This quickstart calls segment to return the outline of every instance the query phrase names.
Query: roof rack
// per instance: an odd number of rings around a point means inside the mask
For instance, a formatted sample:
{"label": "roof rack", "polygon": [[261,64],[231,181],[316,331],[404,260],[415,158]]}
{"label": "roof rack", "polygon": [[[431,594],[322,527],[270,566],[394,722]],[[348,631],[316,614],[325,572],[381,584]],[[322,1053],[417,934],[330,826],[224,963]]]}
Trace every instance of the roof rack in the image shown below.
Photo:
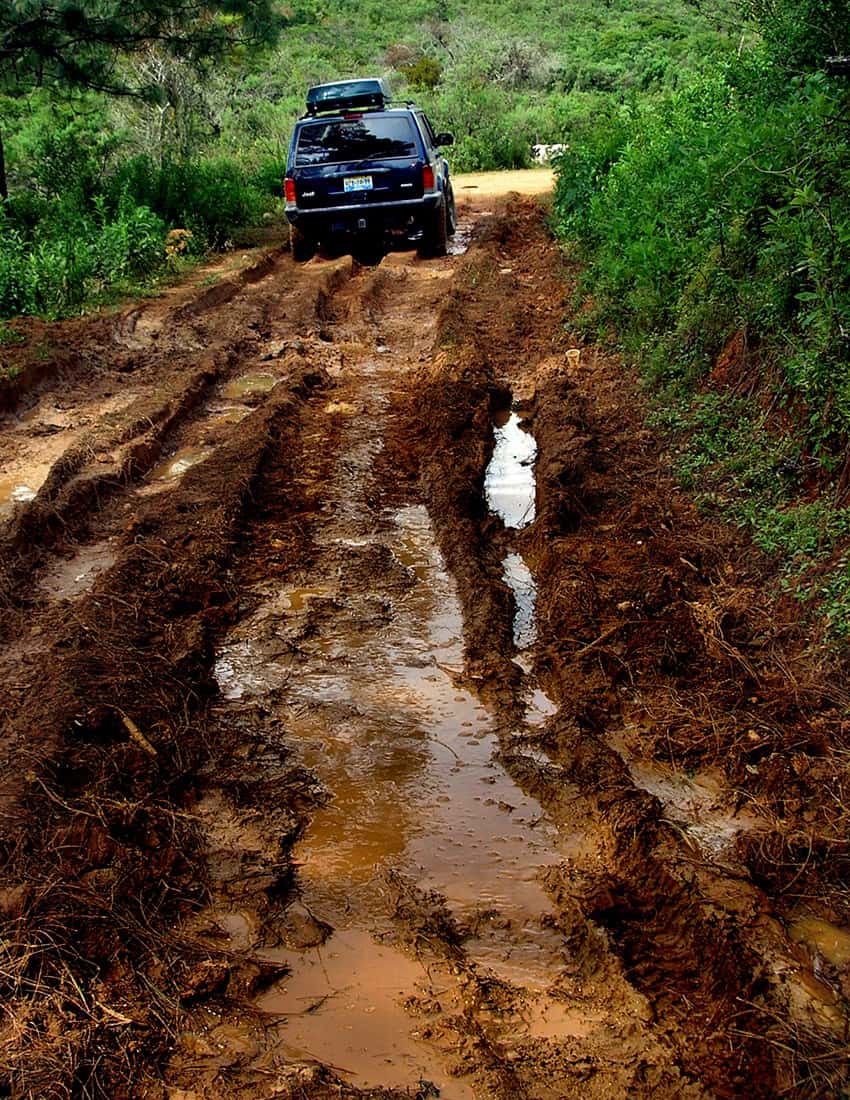
{"label": "roof rack", "polygon": [[346,110],[359,110],[373,108],[383,109],[390,98],[389,88],[381,77],[340,81],[330,84],[316,85],[308,89],[306,99],[307,115],[312,116],[322,113],[339,113]]}

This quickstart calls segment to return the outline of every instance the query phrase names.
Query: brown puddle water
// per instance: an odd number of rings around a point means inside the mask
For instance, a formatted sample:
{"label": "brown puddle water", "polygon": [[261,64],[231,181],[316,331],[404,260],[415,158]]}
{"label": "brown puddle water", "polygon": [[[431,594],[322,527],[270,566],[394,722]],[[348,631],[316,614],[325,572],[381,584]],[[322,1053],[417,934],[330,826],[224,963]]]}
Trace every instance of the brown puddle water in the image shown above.
{"label": "brown puddle water", "polygon": [[214,426],[220,424],[238,424],[253,411],[248,406],[242,405],[227,405],[229,406],[213,407],[210,411],[210,423]]}
{"label": "brown puddle water", "polygon": [[212,453],[212,449],[203,447],[187,447],[179,450],[152,468],[147,476],[149,481],[166,481],[178,479],[194,466],[199,464],[208,458]]}
{"label": "brown puddle water", "polygon": [[222,396],[229,400],[239,400],[269,393],[280,380],[279,376],[266,372],[259,372],[253,374],[249,374],[224,384],[221,390]]}
{"label": "brown puddle water", "polygon": [[761,821],[753,812],[730,805],[725,777],[720,773],[705,769],[692,775],[668,765],[636,756],[628,748],[624,735],[611,732],[606,739],[625,762],[636,785],[658,798],[663,807],[665,817],[679,827],[685,837],[692,841],[706,859],[722,860],[731,856],[739,835],[759,827]]}
{"label": "brown puddle water", "polygon": [[[17,478],[0,479],[0,517],[11,514],[16,504],[32,501],[37,496],[37,489],[30,486]],[[45,471],[39,483],[47,476]]]}
{"label": "brown puddle water", "polygon": [[850,967],[850,929],[841,928],[822,919],[813,917],[801,917],[789,927],[789,936],[792,941],[802,944],[815,956],[820,956],[829,963],[838,968]]}
{"label": "brown puddle water", "polygon": [[439,1080],[440,1096],[450,1100],[471,1100],[472,1092],[461,1082],[448,1082],[436,1054],[411,1034],[412,1020],[401,1007],[405,998],[427,992],[431,983],[425,966],[390,946],[377,941],[365,930],[338,931],[326,945],[306,952],[278,952],[274,957],[292,966],[292,972],[276,989],[258,1000],[258,1009],[284,1018],[279,1028],[281,1050],[296,1063],[318,1061],[362,1085],[405,1088],[424,1080]]}
{"label": "brown puddle water", "polygon": [[115,558],[115,551],[112,539],[106,539],[88,546],[81,547],[72,559],[58,560],[52,563],[39,580],[39,587],[47,594],[55,598],[72,599],[89,590],[100,573],[114,564]]}
{"label": "brown puddle water", "polygon": [[[548,926],[550,903],[538,880],[543,870],[560,859],[555,829],[494,759],[498,744],[491,717],[477,698],[454,682],[463,665],[462,618],[454,584],[444,567],[425,508],[414,505],[389,516],[385,531],[359,534],[356,493],[334,513],[323,540],[327,553],[353,561],[379,546],[407,576],[408,584],[389,597],[336,580],[279,591],[235,631],[219,655],[215,670],[223,696],[238,703],[284,691],[283,719],[297,746],[301,763],[315,773],[332,797],[316,814],[296,850],[299,895],[310,912],[336,927],[335,935],[321,948],[271,953],[292,967],[292,974],[262,998],[261,1008],[279,1015],[282,1048],[343,1067],[355,1082],[414,1086],[420,1076],[437,1083],[444,1097],[468,1098],[469,1088],[448,1077],[436,1053],[410,1036],[412,1022],[402,1003],[428,981],[422,966],[375,936],[375,919],[367,922],[352,898],[366,898],[372,913],[387,908],[388,872],[401,872],[421,890],[438,892],[467,935],[463,950],[479,968],[515,985],[532,999],[525,1035],[568,1029],[567,1010],[544,993],[564,967],[561,938]],[[347,460],[370,464],[376,447],[368,441],[348,452]],[[320,629],[304,628],[317,615]]]}

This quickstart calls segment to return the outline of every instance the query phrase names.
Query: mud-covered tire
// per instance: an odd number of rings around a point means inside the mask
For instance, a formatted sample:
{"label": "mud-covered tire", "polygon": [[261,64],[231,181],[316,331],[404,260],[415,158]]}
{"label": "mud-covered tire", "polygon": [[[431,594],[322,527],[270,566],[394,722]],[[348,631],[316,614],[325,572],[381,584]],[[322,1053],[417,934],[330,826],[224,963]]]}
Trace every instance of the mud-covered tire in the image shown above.
{"label": "mud-covered tire", "polygon": [[296,262],[304,262],[310,259],[315,254],[316,248],[316,242],[311,238],[304,234],[303,231],[294,225],[290,225],[290,247],[293,257]]}
{"label": "mud-covered tire", "polygon": [[447,233],[449,237],[454,236],[457,229],[457,216],[454,196],[451,184],[449,184],[447,193],[448,197],[447,218]]}
{"label": "mud-covered tire", "polygon": [[443,197],[425,228],[424,234],[418,248],[419,257],[427,258],[443,256],[447,254],[448,240],[448,217],[445,197]]}

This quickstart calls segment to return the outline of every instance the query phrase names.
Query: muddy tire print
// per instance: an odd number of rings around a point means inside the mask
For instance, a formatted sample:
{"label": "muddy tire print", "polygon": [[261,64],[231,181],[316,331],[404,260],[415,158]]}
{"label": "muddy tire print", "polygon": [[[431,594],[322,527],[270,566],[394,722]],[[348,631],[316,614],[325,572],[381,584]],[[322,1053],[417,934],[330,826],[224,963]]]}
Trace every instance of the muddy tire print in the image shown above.
{"label": "muddy tire print", "polygon": [[467,1100],[842,1096],[846,1074],[850,900],[846,890],[845,791],[850,775],[837,673],[809,664],[792,609],[771,594],[767,565],[733,533],[700,517],[676,489],[643,419],[640,387],[621,363],[575,341],[565,326],[566,270],[535,200],[461,199],[459,232],[446,258],[392,252],[372,266],[319,256],[297,266],[284,247],[242,259],[116,316],[33,328],[6,404],[0,538],[3,864],[0,882],[5,1016],[0,1092],[18,1097],[223,1098],[437,1097]]}

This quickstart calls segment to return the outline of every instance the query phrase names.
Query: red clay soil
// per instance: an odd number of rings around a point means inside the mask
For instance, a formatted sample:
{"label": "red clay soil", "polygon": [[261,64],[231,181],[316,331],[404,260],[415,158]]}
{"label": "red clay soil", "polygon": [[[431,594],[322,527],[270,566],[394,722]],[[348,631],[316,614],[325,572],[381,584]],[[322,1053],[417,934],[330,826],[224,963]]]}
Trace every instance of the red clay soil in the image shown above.
{"label": "red clay soil", "polygon": [[[616,358],[573,342],[565,310],[570,278],[536,201],[516,198],[462,208],[468,251],[432,261],[392,252],[373,268],[324,256],[298,267],[281,248],[111,317],[21,328],[28,343],[2,352],[20,373],[2,392],[6,413],[0,445],[11,487],[0,516],[0,800],[2,810],[0,1095],[31,1098],[388,1098],[841,1097],[846,1087],[850,946],[850,738],[841,670],[816,661],[796,611],[779,593],[774,568],[735,531],[701,517],[665,468],[636,377]],[[452,718],[411,713],[380,662],[430,599],[448,617],[455,597],[463,620],[457,668],[429,652],[414,630],[404,675],[459,703],[458,725],[489,724],[498,776],[517,805],[533,805],[557,855],[541,873],[548,909],[535,926],[548,967],[539,981],[506,969],[487,939],[520,953],[524,932],[500,901],[464,909],[412,866],[391,835],[370,873],[333,880],[310,830],[353,797],[347,833],[356,834],[390,769],[412,767]],[[305,958],[351,937],[427,971],[393,1007],[428,1069],[407,1081],[389,1059],[383,1080],[334,1056],[297,1053],[275,1004]],[[484,486],[496,414],[513,406],[537,441],[535,520],[518,532],[487,509]],[[513,641],[514,598],[503,576],[506,554],[522,555],[536,583],[536,641],[521,654]],[[343,739],[380,754],[372,788],[319,775]],[[534,692],[549,698],[540,722],[529,717]],[[320,1020],[327,998],[315,997],[306,1012]],[[333,694],[342,675],[352,695]]]}

